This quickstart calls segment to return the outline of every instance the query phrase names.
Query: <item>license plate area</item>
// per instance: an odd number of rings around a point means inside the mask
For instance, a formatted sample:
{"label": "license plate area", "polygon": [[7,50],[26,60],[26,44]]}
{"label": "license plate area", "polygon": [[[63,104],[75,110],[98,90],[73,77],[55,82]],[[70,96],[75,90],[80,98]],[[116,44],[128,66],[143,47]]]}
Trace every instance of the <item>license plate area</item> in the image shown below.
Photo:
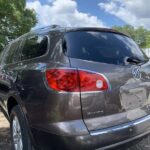
{"label": "license plate area", "polygon": [[120,100],[122,108],[126,110],[129,110],[137,108],[142,107],[146,104],[147,104],[147,100],[146,89],[142,87],[141,88],[137,88],[126,90],[128,89],[124,89],[122,88],[120,92]]}

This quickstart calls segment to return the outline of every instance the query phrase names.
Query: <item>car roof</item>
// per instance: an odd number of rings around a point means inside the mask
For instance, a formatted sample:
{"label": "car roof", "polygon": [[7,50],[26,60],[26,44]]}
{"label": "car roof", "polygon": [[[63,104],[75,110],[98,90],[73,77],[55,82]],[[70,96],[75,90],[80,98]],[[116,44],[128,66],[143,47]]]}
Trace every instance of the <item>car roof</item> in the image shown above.
{"label": "car roof", "polygon": [[116,30],[110,28],[106,28],[92,27],[62,27],[58,25],[52,25],[50,26],[49,26],[37,29],[38,30],[33,30],[33,32],[48,32],[53,31],[66,33],[67,32],[83,31],[94,31],[105,32],[109,32],[118,34],[126,36],[129,36],[125,34]]}
{"label": "car roof", "polygon": [[116,30],[109,28],[105,28],[91,27],[75,27],[73,28],[66,28],[66,32],[75,31],[92,31],[103,32],[107,32],[114,33],[126,36],[129,36],[125,34]]}
{"label": "car roof", "polygon": [[10,44],[20,39],[21,38],[23,38],[29,35],[29,34],[36,33],[43,33],[48,32],[46,33],[51,32],[53,31],[54,32],[59,32],[64,33],[68,32],[83,31],[93,31],[102,32],[106,32],[118,34],[123,35],[129,37],[129,36],[123,33],[116,30],[110,28],[106,28],[92,27],[62,27],[58,25],[51,25],[49,26],[48,26],[36,29],[29,32],[19,37],[11,42],[10,43]]}

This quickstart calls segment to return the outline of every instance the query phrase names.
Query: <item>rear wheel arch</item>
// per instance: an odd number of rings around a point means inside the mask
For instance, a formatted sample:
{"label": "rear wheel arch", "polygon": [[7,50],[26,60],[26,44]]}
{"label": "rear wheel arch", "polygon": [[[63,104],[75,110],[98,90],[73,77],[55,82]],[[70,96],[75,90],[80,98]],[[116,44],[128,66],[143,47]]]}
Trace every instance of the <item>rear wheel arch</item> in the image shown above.
{"label": "rear wheel arch", "polygon": [[[12,114],[13,109],[16,108],[20,109],[20,112],[22,112],[18,115],[22,114],[22,119],[24,119],[24,123],[26,124],[27,130],[31,139],[33,145],[35,146],[35,142],[33,138],[33,136],[29,127],[27,118],[22,109],[22,105],[20,103],[20,101],[19,101],[15,98],[12,96],[10,96],[7,101],[7,109],[9,117],[9,120]],[[32,149],[34,149],[33,147]]]}
{"label": "rear wheel arch", "polygon": [[14,141],[15,135],[14,137],[14,133],[17,135],[18,135],[19,132],[15,132],[17,133],[14,132],[15,131],[14,129],[13,122],[14,118],[17,118],[18,122],[18,124],[20,127],[21,138],[23,146],[23,149],[21,150],[27,150],[25,149],[31,150],[35,149],[33,148],[33,144],[31,143],[33,143],[32,138],[30,134],[28,126],[26,120],[25,116],[20,106],[18,105],[17,105],[13,107],[10,114],[10,125],[11,137],[13,149],[15,149]]}

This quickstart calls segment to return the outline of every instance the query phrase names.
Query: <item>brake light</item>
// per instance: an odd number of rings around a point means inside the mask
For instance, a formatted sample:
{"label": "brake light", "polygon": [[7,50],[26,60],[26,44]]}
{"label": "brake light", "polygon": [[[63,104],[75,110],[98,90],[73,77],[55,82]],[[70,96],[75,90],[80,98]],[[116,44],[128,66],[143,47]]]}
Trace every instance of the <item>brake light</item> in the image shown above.
{"label": "brake light", "polygon": [[49,87],[57,91],[75,92],[78,92],[79,90],[79,85],[77,73],[77,70],[63,69],[54,69],[46,71],[46,76],[48,83]]}
{"label": "brake light", "polygon": [[106,80],[102,75],[91,72],[84,71],[80,70],[79,73],[80,82],[80,86],[81,92],[97,91],[101,91],[106,90],[108,89],[108,85]]}
{"label": "brake light", "polygon": [[82,92],[101,91],[106,90],[108,89],[108,85],[106,80],[102,75],[87,71],[82,70],[68,69],[52,69],[46,71],[46,77],[49,87],[57,91],[68,92]]}

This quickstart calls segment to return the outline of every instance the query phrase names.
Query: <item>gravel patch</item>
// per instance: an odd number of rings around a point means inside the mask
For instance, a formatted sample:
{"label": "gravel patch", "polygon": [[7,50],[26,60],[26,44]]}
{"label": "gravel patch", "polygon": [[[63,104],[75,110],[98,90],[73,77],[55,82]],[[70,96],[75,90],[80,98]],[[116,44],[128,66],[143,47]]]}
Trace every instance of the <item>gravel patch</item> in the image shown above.
{"label": "gravel patch", "polygon": [[10,134],[9,127],[9,123],[0,110],[0,150],[10,150],[11,149],[10,146]]}

